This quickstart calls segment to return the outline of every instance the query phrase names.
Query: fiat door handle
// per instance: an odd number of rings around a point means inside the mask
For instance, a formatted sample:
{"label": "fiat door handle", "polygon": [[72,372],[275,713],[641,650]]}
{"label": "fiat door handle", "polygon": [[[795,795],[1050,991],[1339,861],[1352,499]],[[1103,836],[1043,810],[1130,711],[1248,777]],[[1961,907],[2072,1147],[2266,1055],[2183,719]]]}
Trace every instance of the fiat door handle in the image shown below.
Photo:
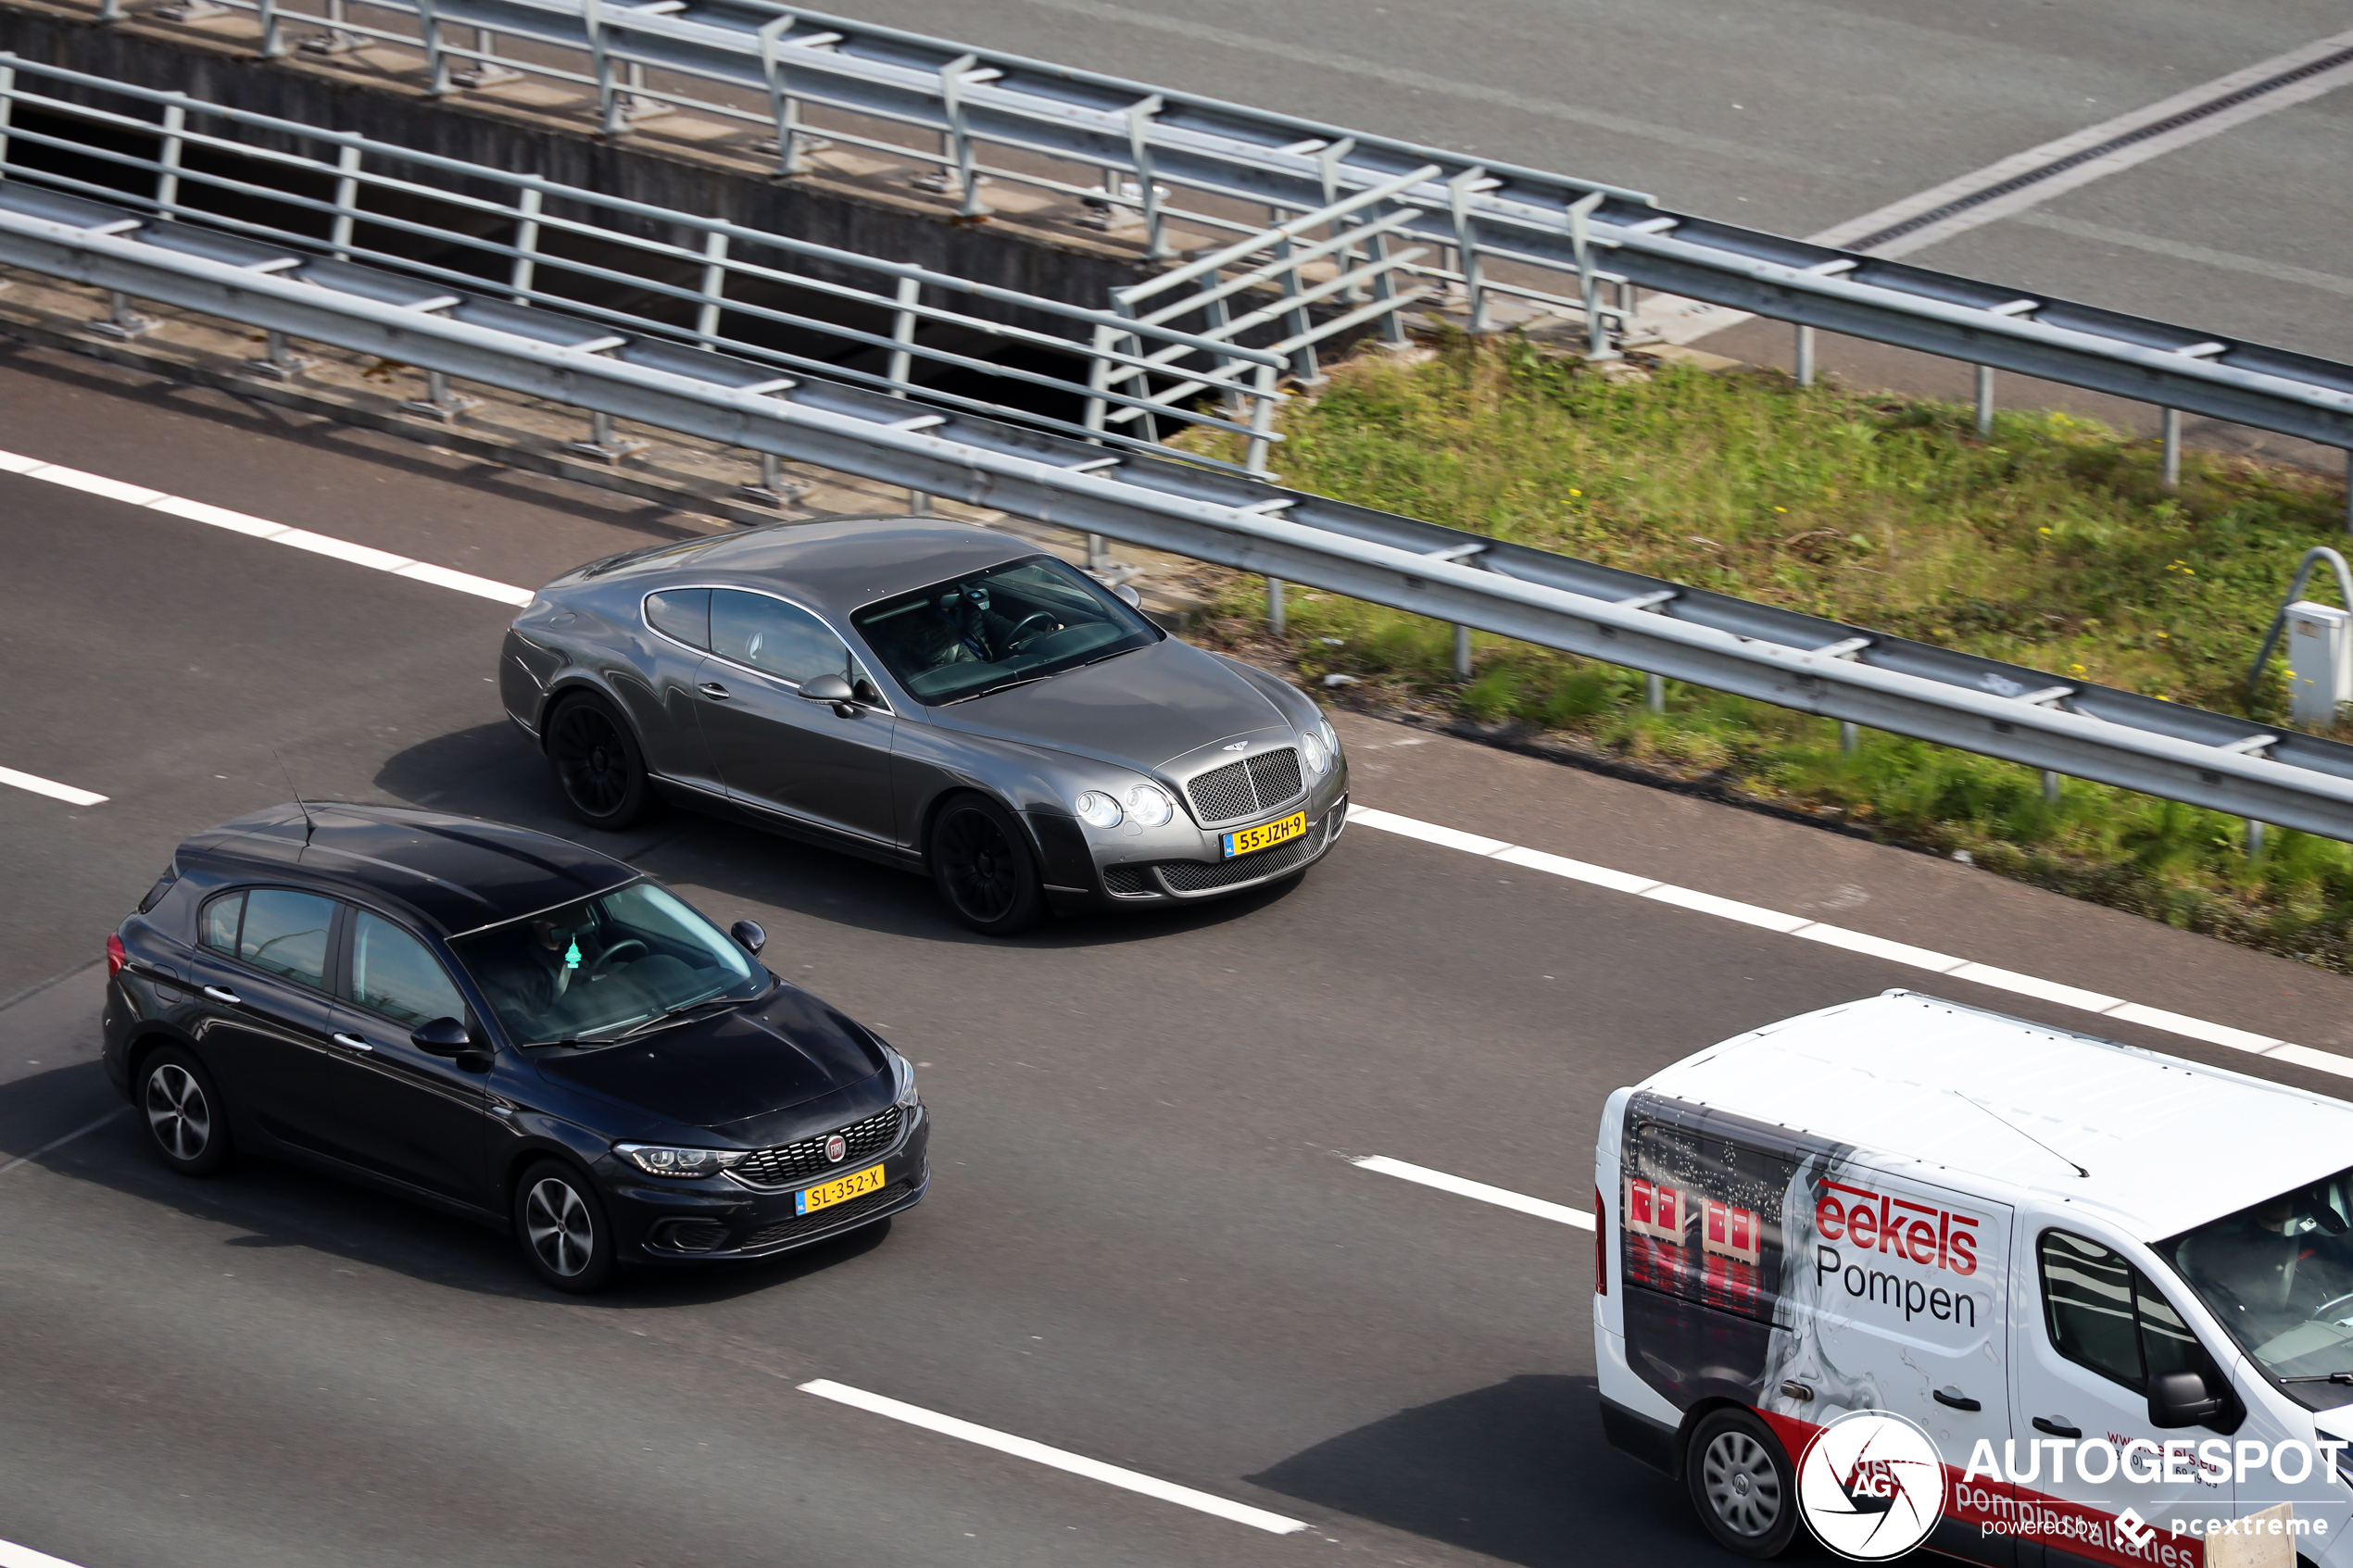
{"label": "fiat door handle", "polygon": [[1931,1397],[1938,1403],[1958,1411],[1974,1412],[1982,1411],[1982,1403],[1977,1399],[1968,1397],[1956,1387],[1933,1389]]}
{"label": "fiat door handle", "polygon": [[211,985],[203,986],[203,994],[213,1000],[228,1005],[242,1006],[242,1000],[236,994],[223,987]]}
{"label": "fiat door handle", "polygon": [[346,1033],[334,1033],[331,1036],[334,1043],[359,1052],[371,1052],[375,1049],[371,1043],[359,1036]]}
{"label": "fiat door handle", "polygon": [[730,699],[731,694],[727,688],[717,683],[703,683],[698,688],[702,695],[712,700],[724,701]]}
{"label": "fiat door handle", "polygon": [[2079,1427],[2067,1424],[2064,1420],[2037,1416],[2032,1419],[2032,1426],[2038,1431],[2053,1436],[2070,1439],[2081,1439],[2082,1433]]}

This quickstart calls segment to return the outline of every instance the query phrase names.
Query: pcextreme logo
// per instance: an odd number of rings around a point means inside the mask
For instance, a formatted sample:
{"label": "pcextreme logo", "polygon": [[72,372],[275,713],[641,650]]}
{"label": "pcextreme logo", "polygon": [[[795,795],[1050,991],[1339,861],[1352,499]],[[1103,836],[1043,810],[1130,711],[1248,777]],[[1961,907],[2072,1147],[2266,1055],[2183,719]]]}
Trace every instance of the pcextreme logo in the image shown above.
{"label": "pcextreme logo", "polygon": [[1800,1510],[1810,1529],[1831,1550],[1854,1562],[1881,1562],[1897,1557],[1926,1541],[1943,1512],[1945,1499],[1945,1474],[1940,1453],[1929,1434],[1915,1423],[1887,1411],[1865,1410],[1844,1414],[1821,1428],[1807,1444],[1798,1466],[1797,1489]]}

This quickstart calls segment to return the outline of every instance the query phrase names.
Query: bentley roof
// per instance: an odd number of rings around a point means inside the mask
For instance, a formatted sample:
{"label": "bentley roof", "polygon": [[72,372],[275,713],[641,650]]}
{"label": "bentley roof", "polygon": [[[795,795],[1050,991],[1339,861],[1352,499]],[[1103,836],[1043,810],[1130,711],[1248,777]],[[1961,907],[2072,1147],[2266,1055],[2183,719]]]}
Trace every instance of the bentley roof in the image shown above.
{"label": "bentley roof", "polygon": [[784,587],[819,610],[841,615],[875,600],[1038,553],[1037,546],[1011,535],[967,524],[920,518],[855,520],[809,524],[778,524],[683,546],[659,546],[581,568],[577,579],[640,577],[648,589],[663,581],[724,583]]}
{"label": "bentley roof", "polygon": [[308,802],[280,805],[232,820],[183,842],[175,859],[185,871],[197,863],[231,875],[276,876],[377,894],[400,902],[450,935],[548,909],[628,883],[639,874],[622,861],[552,835],[463,816],[372,805]]}

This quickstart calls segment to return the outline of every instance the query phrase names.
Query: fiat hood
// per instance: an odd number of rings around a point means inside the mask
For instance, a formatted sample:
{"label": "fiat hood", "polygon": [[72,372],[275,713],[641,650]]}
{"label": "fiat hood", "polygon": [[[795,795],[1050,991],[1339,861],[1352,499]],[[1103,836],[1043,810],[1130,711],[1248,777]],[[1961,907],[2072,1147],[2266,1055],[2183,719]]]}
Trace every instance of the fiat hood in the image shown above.
{"label": "fiat hood", "polygon": [[1292,731],[1295,724],[1251,677],[1207,652],[1172,638],[1038,682],[931,710],[932,721],[942,728],[1069,752],[1150,771],[1205,746],[1273,728]]}
{"label": "fiat hood", "polygon": [[535,1063],[542,1076],[646,1114],[649,1121],[706,1129],[761,1123],[775,1113],[848,1090],[885,1072],[888,1063],[880,1045],[862,1027],[787,984],[763,1000],[709,1018],[696,1019],[605,1047],[547,1056]]}

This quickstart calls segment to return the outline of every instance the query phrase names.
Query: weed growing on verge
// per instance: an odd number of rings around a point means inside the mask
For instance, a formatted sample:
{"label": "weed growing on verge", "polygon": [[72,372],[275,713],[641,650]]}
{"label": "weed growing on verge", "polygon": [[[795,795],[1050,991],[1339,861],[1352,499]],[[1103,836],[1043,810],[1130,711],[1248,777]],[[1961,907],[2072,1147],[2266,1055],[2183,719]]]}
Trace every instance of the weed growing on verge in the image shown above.
{"label": "weed growing on verge", "polygon": [[[1898,634],[2278,725],[2285,719],[2280,681],[2247,693],[2243,672],[2301,551],[2339,536],[2343,501],[2333,483],[2281,467],[2185,453],[2180,489],[2163,490],[2154,445],[2060,412],[2004,412],[1982,439],[1964,408],[1825,385],[1802,390],[1775,373],[1661,368],[1649,382],[1610,382],[1511,340],[1444,343],[1437,358],[1412,366],[1371,356],[1336,368],[1322,396],[1287,410],[1277,464],[1295,487]],[[1294,588],[1283,652],[1308,684],[1342,672],[1370,698],[1549,733],[1682,776],[1815,809],[1837,809],[1892,840],[1969,857],[2002,873],[2338,970],[2353,971],[2353,845],[2276,831],[2260,859],[2247,859],[2238,820],[2071,779],[2051,805],[2031,769],[1867,731],[1856,754],[1843,754],[1829,721],[1671,683],[1668,712],[1645,712],[1641,673],[1480,634],[1472,681],[1451,678],[1451,628],[1378,606]],[[1218,609],[1217,633],[1238,643],[1265,635],[1256,582],[1234,577]]]}

